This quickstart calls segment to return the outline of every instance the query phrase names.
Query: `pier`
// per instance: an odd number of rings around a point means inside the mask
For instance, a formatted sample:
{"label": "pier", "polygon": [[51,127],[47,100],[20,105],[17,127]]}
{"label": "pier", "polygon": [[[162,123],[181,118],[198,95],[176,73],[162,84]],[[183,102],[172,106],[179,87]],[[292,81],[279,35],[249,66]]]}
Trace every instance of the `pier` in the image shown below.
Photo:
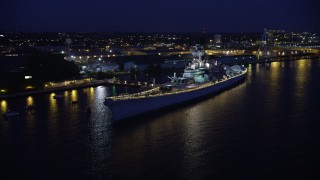
{"label": "pier", "polygon": [[138,88],[142,86],[147,86],[146,82],[143,83],[139,82],[132,83],[132,82],[123,81],[116,79],[105,79],[103,80],[91,80],[76,84],[77,83],[64,83],[64,85],[57,85],[53,83],[52,84],[51,86],[47,86],[46,85],[44,89],[36,90],[32,90],[21,92],[14,93],[0,94],[0,99],[6,99],[10,98],[27,96],[45,93],[48,93],[62,91],[76,89],[84,88],[89,87],[93,87],[103,85],[110,85],[110,86],[114,85],[119,86],[136,87]]}

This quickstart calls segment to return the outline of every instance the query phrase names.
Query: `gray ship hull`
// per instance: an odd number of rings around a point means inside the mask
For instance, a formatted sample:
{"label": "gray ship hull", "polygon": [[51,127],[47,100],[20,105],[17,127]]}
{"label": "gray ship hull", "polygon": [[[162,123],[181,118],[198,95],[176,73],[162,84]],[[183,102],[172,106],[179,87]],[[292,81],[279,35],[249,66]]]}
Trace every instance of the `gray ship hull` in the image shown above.
{"label": "gray ship hull", "polygon": [[222,82],[203,88],[187,92],[185,92],[160,96],[144,98],[135,99],[117,100],[110,103],[104,103],[111,109],[112,115],[112,119],[114,123],[118,122],[136,117],[149,112],[156,111],[173,106],[174,105],[183,104],[190,101],[195,100],[208,95],[219,92],[238,83],[245,78],[246,74],[247,73],[234,77]]}

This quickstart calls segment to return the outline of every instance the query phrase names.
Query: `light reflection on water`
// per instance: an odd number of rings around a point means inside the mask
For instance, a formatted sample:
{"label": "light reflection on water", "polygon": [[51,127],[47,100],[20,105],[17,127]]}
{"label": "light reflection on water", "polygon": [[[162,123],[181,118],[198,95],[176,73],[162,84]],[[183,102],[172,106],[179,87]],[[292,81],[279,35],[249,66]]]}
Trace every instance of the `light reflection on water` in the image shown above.
{"label": "light reflection on water", "polygon": [[[136,178],[147,179],[203,179],[207,177],[219,179],[229,179],[226,177],[242,177],[250,179],[261,179],[261,174],[268,175],[269,179],[274,179],[272,175],[278,172],[280,179],[287,179],[298,174],[312,174],[312,165],[319,157],[317,145],[319,132],[315,127],[319,127],[316,108],[319,101],[320,84],[319,63],[306,60],[270,63],[270,65],[249,65],[248,70],[248,77],[244,83],[204,100],[186,106],[174,108],[169,111],[155,113],[150,116],[140,117],[137,123],[116,127],[112,125],[109,109],[103,105],[104,97],[125,92],[125,87],[107,87],[101,86],[67,91],[63,91],[64,97],[60,99],[53,99],[54,93],[0,101],[1,114],[9,109],[22,113],[19,119],[6,120],[0,119],[0,157],[2,163],[6,163],[2,171],[17,179],[132,179]],[[25,107],[32,104],[36,107],[34,113],[25,111]],[[87,107],[91,107],[91,114],[86,113]]]}
{"label": "light reflection on water", "polygon": [[311,62],[306,60],[298,60],[300,61],[295,61],[296,65],[297,63],[296,72],[296,84],[295,89],[296,95],[301,97],[302,96],[304,95],[306,89],[305,85],[306,85],[310,78],[310,74]]}
{"label": "light reflection on water", "polygon": [[29,96],[27,99],[26,105],[29,106],[34,104],[34,101],[32,96]]}
{"label": "light reflection on water", "polygon": [[1,100],[0,104],[1,106],[1,111],[0,112],[3,113],[7,111],[8,111],[7,102],[6,100]]}

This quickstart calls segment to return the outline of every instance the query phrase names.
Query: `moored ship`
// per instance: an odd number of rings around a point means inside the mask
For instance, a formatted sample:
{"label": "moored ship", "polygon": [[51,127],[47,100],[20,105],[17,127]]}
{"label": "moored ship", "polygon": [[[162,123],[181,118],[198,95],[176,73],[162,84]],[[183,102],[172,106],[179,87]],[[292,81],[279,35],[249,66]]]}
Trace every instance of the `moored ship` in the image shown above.
{"label": "moored ship", "polygon": [[156,111],[176,105],[186,103],[203,97],[215,93],[219,92],[238,83],[245,78],[247,69],[241,66],[237,65],[230,67],[215,63],[210,63],[202,59],[204,52],[201,46],[196,45],[193,49],[192,55],[195,57],[184,70],[183,76],[179,77],[175,75],[170,77],[171,81],[167,83],[155,86],[155,87],[149,90],[131,94],[127,94],[105,98],[105,105],[109,107],[112,113],[112,121],[117,122],[135,117],[149,112]]}

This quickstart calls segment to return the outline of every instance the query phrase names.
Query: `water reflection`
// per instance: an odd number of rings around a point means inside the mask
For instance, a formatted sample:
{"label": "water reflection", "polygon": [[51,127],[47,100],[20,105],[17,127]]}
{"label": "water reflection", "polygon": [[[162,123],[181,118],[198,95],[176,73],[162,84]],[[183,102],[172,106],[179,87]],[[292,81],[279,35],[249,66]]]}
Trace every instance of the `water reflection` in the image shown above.
{"label": "water reflection", "polygon": [[111,146],[113,135],[112,126],[109,120],[104,114],[107,114],[106,109],[99,112],[95,111],[100,114],[94,118],[90,118],[90,121],[88,125],[89,130],[87,136],[87,144],[90,154],[88,159],[90,168],[88,172],[98,178],[97,179],[109,177],[112,175],[110,169],[111,171],[111,150],[112,146]]}
{"label": "water reflection", "polygon": [[109,93],[108,90],[108,88],[103,86],[98,86],[96,89],[95,94],[95,98],[96,100],[101,102],[101,101],[103,102],[106,96],[107,97]]}
{"label": "water reflection", "polygon": [[258,63],[255,65],[256,69],[255,69],[257,73],[260,71],[260,64]]}
{"label": "water reflection", "polygon": [[304,89],[304,84],[307,78],[308,79],[309,79],[310,71],[310,61],[306,60],[299,60],[294,62],[297,64],[296,73],[296,90],[302,93],[303,93]]}
{"label": "water reflection", "polygon": [[26,105],[29,106],[34,105],[34,100],[32,96],[30,96],[27,98]]}
{"label": "water reflection", "polygon": [[302,111],[307,108],[308,99],[306,99],[307,95],[307,91],[310,79],[310,64],[311,62],[307,60],[297,60],[299,61],[295,61],[296,67],[295,83],[294,90],[295,88],[293,95],[294,101],[296,105],[295,107],[296,111]]}
{"label": "water reflection", "polygon": [[[26,112],[24,119],[25,117],[26,127],[26,133],[30,134],[34,134],[35,132],[36,119],[35,114],[35,108],[34,110],[35,105],[34,98],[33,96],[30,96],[26,98],[26,104],[25,109],[26,107],[25,114]],[[27,109],[31,106],[33,107],[31,109]],[[19,112],[23,114],[25,112]]]}
{"label": "water reflection", "polygon": [[92,102],[94,98],[95,90],[95,88],[91,87],[86,89],[87,91],[86,92],[87,96],[87,100],[88,102]]}
{"label": "water reflection", "polygon": [[114,84],[112,87],[112,92],[111,90],[112,93],[111,94],[112,96],[116,96],[117,95],[116,90],[116,86]]}
{"label": "water reflection", "polygon": [[86,140],[89,153],[89,157],[88,161],[90,169],[88,173],[95,177],[104,179],[109,177],[112,175],[110,170],[111,162],[111,150],[112,146],[111,145],[113,136],[112,125],[110,117],[111,112],[103,105],[104,99],[108,93],[108,88],[103,86],[99,86],[95,88],[88,88],[88,92],[87,97],[88,101],[87,106],[90,106],[92,113],[87,117],[89,118],[88,125],[88,131]]}
{"label": "water reflection", "polygon": [[72,90],[71,93],[71,101],[77,101],[78,99],[78,90]]}
{"label": "water reflection", "polygon": [[249,64],[247,68],[247,77],[246,77],[249,82],[252,82],[253,78],[253,65],[251,64]]}
{"label": "water reflection", "polygon": [[[0,121],[2,140],[0,146],[6,153],[7,161],[12,161],[13,170],[29,175],[34,172],[36,178],[40,171],[44,170],[44,179],[48,179],[52,169],[57,169],[55,179],[69,179],[63,177],[81,174],[84,179],[114,179],[144,177],[148,179],[154,179],[160,168],[164,175],[158,179],[168,179],[172,177],[185,177],[185,179],[201,179],[201,175],[220,173],[224,175],[230,172],[240,172],[250,173],[252,169],[259,174],[266,174],[272,172],[275,168],[290,167],[293,161],[297,161],[295,168],[304,168],[305,164],[314,164],[312,159],[317,156],[318,151],[316,138],[318,134],[316,129],[318,121],[309,121],[313,117],[307,113],[309,100],[314,97],[318,98],[319,88],[313,89],[315,82],[319,82],[319,64],[316,64],[316,74],[310,75],[310,61],[303,61],[280,63],[272,63],[268,66],[248,65],[248,79],[242,84],[200,102],[165,113],[149,119],[144,117],[140,123],[133,123],[127,127],[114,129],[111,122],[109,109],[103,105],[104,97],[115,95],[116,90],[125,92],[124,87],[92,87],[81,90],[65,91],[62,99],[53,99],[54,93],[0,101],[0,111],[4,113],[9,107],[22,113],[21,121]],[[34,104],[37,110],[35,114],[25,113],[25,105]],[[300,119],[307,123],[293,123],[292,118]],[[92,112],[89,116],[84,112],[89,105]],[[72,105],[70,101],[78,101],[77,105]],[[314,110],[319,101],[316,98]],[[12,141],[11,137],[15,137],[16,141]],[[29,169],[24,170],[27,165]],[[256,166],[258,164],[265,166]]]}
{"label": "water reflection", "polygon": [[1,104],[1,110],[2,112],[6,112],[8,110],[7,107],[7,101],[5,100],[1,100],[0,106]]}
{"label": "water reflection", "polygon": [[185,121],[185,128],[183,136],[184,138],[183,159],[183,163],[186,169],[192,170],[193,168],[199,164],[201,160],[198,153],[194,153],[199,149],[201,149],[202,144],[204,141],[204,136],[205,130],[200,124],[203,117],[206,114],[205,109],[201,108],[202,107],[198,105],[190,107],[190,108],[186,117]]}
{"label": "water reflection", "polygon": [[69,91],[65,91],[64,93],[64,97],[68,97],[69,95]]}
{"label": "water reflection", "polygon": [[278,96],[280,95],[281,84],[285,84],[281,81],[286,80],[283,77],[283,73],[281,66],[281,62],[273,62],[271,63],[270,72],[270,87],[268,88],[272,94],[274,98],[272,98],[274,102],[275,101],[279,98]]}
{"label": "water reflection", "polygon": [[59,104],[57,104],[60,99],[56,99],[53,97],[57,94],[54,93],[51,93],[49,96],[48,108],[49,112],[49,117],[51,117],[50,120],[55,121],[57,121],[58,105]]}
{"label": "water reflection", "polygon": [[94,94],[94,88],[92,87],[90,87],[89,90],[90,95],[93,96]]}
{"label": "water reflection", "polygon": [[278,83],[279,84],[281,79],[280,72],[281,68],[280,70],[280,62],[273,62],[271,63],[270,74],[270,84],[275,91],[279,91],[278,90],[274,88],[278,87]]}

